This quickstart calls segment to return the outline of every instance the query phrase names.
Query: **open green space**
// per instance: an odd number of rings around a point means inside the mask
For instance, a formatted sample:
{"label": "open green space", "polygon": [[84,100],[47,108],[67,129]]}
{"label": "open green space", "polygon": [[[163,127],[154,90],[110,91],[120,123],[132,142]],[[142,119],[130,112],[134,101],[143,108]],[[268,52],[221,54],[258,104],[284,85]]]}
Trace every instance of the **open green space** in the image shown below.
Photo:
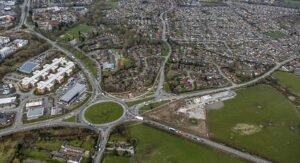
{"label": "open green space", "polygon": [[144,106],[139,109],[140,114],[141,114],[147,111],[151,110],[160,106],[169,102],[171,101],[169,100],[165,100],[167,101],[163,101],[147,104],[149,105]]}
{"label": "open green space", "polygon": [[77,117],[75,116],[71,116],[73,117],[70,117],[66,119],[63,120],[66,122],[77,122]]}
{"label": "open green space", "polygon": [[127,126],[127,129],[131,138],[136,140],[136,151],[135,155],[129,158],[127,157],[116,156],[112,154],[106,154],[103,161],[104,163],[125,162],[157,163],[166,163],[175,162],[182,163],[180,162],[195,163],[204,162],[208,163],[219,162],[226,163],[243,162],[239,159],[231,156],[202,145],[196,144],[190,141],[175,135],[173,135],[161,130],[153,128],[143,124],[132,124]]}
{"label": "open green space", "polygon": [[165,82],[163,86],[163,90],[168,93],[172,92],[171,91],[171,90],[170,86],[168,82]]}
{"label": "open green space", "polygon": [[43,149],[54,151],[58,151],[63,143],[63,141],[55,140],[57,141],[50,141],[40,140],[42,141],[38,141],[36,146]]}
{"label": "open green space", "polygon": [[278,80],[279,84],[280,84],[288,89],[288,90],[297,95],[300,96],[300,76],[298,76],[294,74],[288,72],[278,71],[274,73],[273,76],[274,77]]}
{"label": "open green space", "polygon": [[279,39],[287,35],[285,35],[285,34],[280,31],[269,31],[271,32],[267,32],[266,35],[267,35],[273,39]]}
{"label": "open green space", "polygon": [[92,154],[93,156],[95,143],[97,140],[98,134],[92,130],[87,129],[83,128],[73,127],[60,127],[46,128],[48,127],[40,129],[15,133],[11,135],[4,136],[0,138],[0,163],[6,163],[11,162],[15,163],[20,162],[32,162],[33,159],[38,162],[57,163],[61,163],[65,161],[52,160],[51,156],[53,151],[58,151],[63,143],[69,143],[71,146],[71,142],[75,144],[79,144],[78,146],[90,152],[90,156],[83,156],[86,163],[90,162]]}
{"label": "open green space", "polygon": [[91,74],[96,78],[97,78],[97,70],[96,66],[97,67],[91,59],[83,54],[79,51],[75,49],[69,45],[61,43],[58,44],[63,47],[69,51],[73,54],[74,54],[76,58],[78,58],[82,63],[83,61],[83,63]]}
{"label": "open green space", "polygon": [[80,36],[82,32],[88,32],[92,27],[84,23],[83,24],[79,24],[68,30],[61,36],[63,37],[60,37],[60,41],[64,40],[65,41],[69,41],[75,39],[80,37],[78,36]]}
{"label": "open green space", "polygon": [[114,155],[105,155],[104,160],[103,158],[103,163],[130,163],[130,157],[112,156]]}
{"label": "open green space", "polygon": [[298,6],[299,8],[300,4],[300,0],[285,0],[285,2],[288,6],[293,7]]}
{"label": "open green space", "polygon": [[96,124],[101,124],[111,122],[116,120],[122,116],[123,112],[123,108],[119,104],[112,102],[104,102],[102,103],[98,103],[91,106],[85,111],[84,115],[86,119],[87,120],[91,123]]}
{"label": "open green space", "polygon": [[119,7],[118,0],[112,0],[108,1],[108,2],[112,9],[114,9],[114,10],[118,8]]}
{"label": "open green space", "polygon": [[237,97],[231,100],[225,101],[223,109],[208,111],[208,126],[210,134],[212,138],[225,143],[263,156],[264,157],[274,160],[276,162],[284,162],[288,163],[297,162],[300,160],[299,150],[300,144],[300,118],[298,110],[295,107],[288,99],[274,88],[267,85],[258,85],[258,86],[242,89],[237,91]]}
{"label": "open green space", "polygon": [[148,98],[144,98],[142,99],[129,102],[125,103],[130,107],[141,103],[152,100],[156,97],[146,97]]}
{"label": "open green space", "polygon": [[33,150],[25,150],[21,152],[25,155],[24,156],[28,158],[32,158],[40,160],[50,160],[50,156],[47,152],[43,151]]}

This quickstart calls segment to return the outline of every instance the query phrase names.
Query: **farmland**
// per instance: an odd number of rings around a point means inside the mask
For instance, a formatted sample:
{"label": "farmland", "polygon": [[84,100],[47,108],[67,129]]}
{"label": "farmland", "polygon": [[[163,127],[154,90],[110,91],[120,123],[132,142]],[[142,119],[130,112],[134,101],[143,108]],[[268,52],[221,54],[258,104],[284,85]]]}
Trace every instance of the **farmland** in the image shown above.
{"label": "farmland", "polygon": [[299,126],[300,122],[300,117],[298,112],[295,107],[287,98],[272,87],[267,85],[259,85],[254,87],[243,89],[237,91],[238,94],[236,98],[225,102],[225,106],[219,110],[210,110],[208,113],[208,124],[210,135],[213,139],[217,140],[238,148],[242,148],[278,162],[297,162],[300,158],[299,154],[300,138],[299,134],[300,132]]}

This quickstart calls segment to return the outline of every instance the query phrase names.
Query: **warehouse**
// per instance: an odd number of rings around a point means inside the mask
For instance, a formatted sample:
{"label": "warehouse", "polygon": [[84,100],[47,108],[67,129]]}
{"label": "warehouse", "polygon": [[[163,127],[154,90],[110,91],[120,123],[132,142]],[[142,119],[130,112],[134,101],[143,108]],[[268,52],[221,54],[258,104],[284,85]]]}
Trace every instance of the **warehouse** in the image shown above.
{"label": "warehouse", "polygon": [[18,71],[19,71],[26,74],[30,74],[31,73],[38,68],[39,65],[35,63],[31,62],[28,62],[24,63],[19,69],[18,67]]}
{"label": "warehouse", "polygon": [[42,107],[35,107],[37,108],[32,108],[27,111],[27,119],[29,120],[38,118],[44,115],[44,108]]}
{"label": "warehouse", "polygon": [[1,98],[0,101],[0,108],[5,109],[9,108],[13,108],[16,107],[17,101],[16,102],[17,97],[7,97],[5,98]]}
{"label": "warehouse", "polygon": [[87,86],[82,84],[76,83],[75,86],[74,86],[63,95],[60,99],[60,101],[67,103],[68,103],[72,102],[75,98],[85,91],[86,87]]}

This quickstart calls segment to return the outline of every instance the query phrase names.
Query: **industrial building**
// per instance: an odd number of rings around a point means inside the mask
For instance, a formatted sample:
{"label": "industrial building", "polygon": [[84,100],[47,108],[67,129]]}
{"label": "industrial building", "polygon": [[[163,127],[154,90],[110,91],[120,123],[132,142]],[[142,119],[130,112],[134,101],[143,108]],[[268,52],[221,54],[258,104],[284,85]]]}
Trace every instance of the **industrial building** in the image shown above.
{"label": "industrial building", "polygon": [[2,60],[9,56],[11,54],[15,52],[19,49],[23,47],[28,44],[28,40],[22,39],[16,39],[12,42],[10,42],[10,39],[5,37],[0,37],[0,43],[1,47],[0,52],[0,60]]}
{"label": "industrial building", "polygon": [[7,97],[5,98],[1,98],[0,101],[0,108],[3,109],[11,108],[15,108],[17,104],[17,97]]}
{"label": "industrial building", "polygon": [[81,84],[77,83],[76,82],[75,86],[74,86],[63,95],[60,99],[60,101],[67,103],[70,103],[71,102],[82,93],[86,90],[86,85]]}
{"label": "industrial building", "polygon": [[28,110],[27,113],[27,119],[30,120],[38,118],[44,115],[44,108],[42,107],[38,108],[33,108]]}
{"label": "industrial building", "polygon": [[16,91],[15,90],[15,89],[13,85],[11,84],[0,84],[0,95],[8,95]]}
{"label": "industrial building", "polygon": [[27,112],[27,119],[35,119],[40,117],[44,115],[44,111],[43,100],[41,99],[36,99],[36,100],[29,102],[25,104],[25,109]]}
{"label": "industrial building", "polygon": [[33,76],[29,77],[26,77],[22,79],[20,84],[23,89],[29,89],[33,87],[37,87],[37,91],[40,93],[44,93],[53,90],[55,84],[59,82],[59,84],[63,82],[65,76],[70,76],[74,70],[75,66],[74,62],[68,61],[65,58],[61,57],[62,58],[57,58],[53,59],[51,64],[48,64],[44,65],[42,70],[37,70],[33,72]]}
{"label": "industrial building", "polygon": [[2,46],[10,42],[10,38],[8,37],[0,36],[0,46]]}
{"label": "industrial building", "polygon": [[20,67],[18,68],[18,72],[19,71],[26,74],[30,74],[35,70],[38,68],[39,64],[38,64],[31,62],[27,62],[25,63]]}

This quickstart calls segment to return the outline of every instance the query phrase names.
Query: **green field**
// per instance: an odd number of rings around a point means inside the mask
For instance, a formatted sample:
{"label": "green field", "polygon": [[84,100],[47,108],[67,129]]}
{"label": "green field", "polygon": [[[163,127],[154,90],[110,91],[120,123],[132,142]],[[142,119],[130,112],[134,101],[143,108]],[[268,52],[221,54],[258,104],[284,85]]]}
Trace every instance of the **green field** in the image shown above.
{"label": "green field", "polygon": [[149,105],[144,106],[139,109],[140,114],[141,114],[147,111],[151,110],[160,106],[169,102],[171,101],[169,100],[165,100],[167,101],[163,101],[147,104]]}
{"label": "green field", "polygon": [[66,119],[63,120],[66,122],[77,122],[77,117],[75,116],[71,116],[73,117],[70,117]]}
{"label": "green field", "polygon": [[300,76],[298,76],[294,74],[286,72],[278,71],[274,73],[273,76],[274,77],[278,80],[279,84],[280,84],[288,89],[288,90],[297,95],[300,96]]}
{"label": "green field", "polygon": [[36,146],[40,148],[41,148],[52,151],[58,151],[63,143],[63,141],[48,141],[40,140],[42,141],[38,141]]}
{"label": "green field", "polygon": [[285,0],[286,4],[291,7],[293,7],[298,6],[299,8],[300,4],[300,0]]}
{"label": "green field", "polygon": [[119,104],[112,102],[104,102],[102,103],[94,104],[85,111],[84,115],[86,119],[87,120],[91,123],[96,124],[101,124],[111,122],[116,120],[122,116],[123,112],[123,108]]}
{"label": "green field", "polygon": [[47,152],[35,150],[25,150],[21,152],[23,153],[25,157],[30,158],[32,158],[40,160],[50,160],[50,156]]}
{"label": "green field", "polygon": [[294,105],[284,96],[282,94],[272,87],[267,85],[261,85],[243,89],[237,91],[238,94],[236,98],[226,101],[224,108],[217,110],[210,110],[208,113],[208,126],[211,137],[218,140],[239,148],[242,148],[278,162],[292,163],[293,162],[299,162],[300,158],[299,152],[300,146],[300,116]]}
{"label": "green field", "polygon": [[156,97],[150,97],[142,99],[129,102],[125,103],[129,106],[127,107],[130,107],[138,104],[149,101],[154,99]]}
{"label": "green field", "polygon": [[60,37],[60,40],[68,41],[79,37],[82,32],[88,32],[91,28],[91,26],[89,26],[86,24],[80,24],[76,26],[72,28],[71,28],[65,32],[65,34]]}
{"label": "green field", "polygon": [[136,138],[137,142],[136,152],[134,156],[130,158],[118,157],[111,155],[105,155],[103,162],[106,163],[136,162],[147,163],[169,163],[173,162],[184,163],[197,163],[201,162],[206,163],[212,163],[219,162],[226,163],[243,162],[236,158],[230,156],[221,152],[214,150],[205,146],[199,145],[178,136],[172,135],[166,132],[147,126],[143,124],[133,124],[128,127],[130,135],[135,138]]}
{"label": "green field", "polygon": [[285,35],[285,34],[280,31],[269,31],[271,32],[267,32],[266,35],[267,35],[273,39],[279,39],[287,35]]}
{"label": "green field", "polygon": [[85,65],[89,72],[91,72],[92,75],[96,78],[97,78],[97,70],[96,66],[97,67],[91,59],[83,54],[79,51],[75,49],[69,45],[67,44],[59,43],[59,45],[63,47],[69,51],[73,54],[74,54],[76,58],[77,58]]}

